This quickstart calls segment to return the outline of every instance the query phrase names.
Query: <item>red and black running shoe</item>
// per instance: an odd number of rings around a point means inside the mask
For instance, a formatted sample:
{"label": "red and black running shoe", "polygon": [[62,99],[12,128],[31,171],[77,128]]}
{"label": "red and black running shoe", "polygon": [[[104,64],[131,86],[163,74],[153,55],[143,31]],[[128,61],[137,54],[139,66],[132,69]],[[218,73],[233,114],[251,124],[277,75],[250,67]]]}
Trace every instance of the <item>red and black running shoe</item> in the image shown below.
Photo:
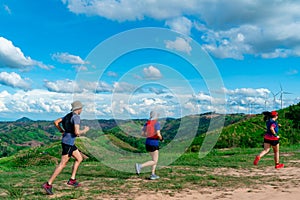
{"label": "red and black running shoe", "polygon": [[75,187],[79,187],[82,185],[80,183],[75,180],[77,179],[68,179],[70,180],[66,183],[69,185],[71,185]]}
{"label": "red and black running shoe", "polygon": [[52,189],[52,185],[49,185],[47,181],[46,184],[45,182],[42,186],[42,189],[43,187],[48,195],[53,195]]}

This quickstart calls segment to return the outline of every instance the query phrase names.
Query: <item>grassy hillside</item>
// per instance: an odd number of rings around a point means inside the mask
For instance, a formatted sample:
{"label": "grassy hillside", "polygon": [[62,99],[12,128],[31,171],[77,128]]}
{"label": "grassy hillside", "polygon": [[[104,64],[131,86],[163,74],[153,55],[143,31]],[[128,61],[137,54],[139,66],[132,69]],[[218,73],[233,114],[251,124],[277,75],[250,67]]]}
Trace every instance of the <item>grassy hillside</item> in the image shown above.
{"label": "grassy hillside", "polygon": [[[231,125],[224,128],[216,146],[216,148],[235,147],[258,147],[262,145],[263,140],[263,136],[266,130],[265,123],[263,119],[263,115],[256,115],[248,119]],[[298,104],[285,109],[279,111],[279,115],[278,122],[281,126],[279,132],[281,145],[284,146],[292,144],[296,144],[300,142],[300,131],[295,125],[298,120],[294,120],[289,116],[294,116],[294,112],[292,110],[296,108],[300,107],[300,105]]]}
{"label": "grassy hillside", "polygon": [[[226,123],[214,148],[224,148],[239,147],[243,148],[254,147],[261,147],[263,143],[263,136],[266,130],[265,120],[263,120],[264,116],[261,114],[249,116],[235,123],[229,124],[226,127]],[[281,126],[279,132],[280,138],[280,142],[281,146],[286,146],[295,144],[299,144],[300,140],[299,118],[300,108],[300,103],[296,104],[282,110],[278,111],[279,115],[278,122]],[[199,151],[201,145],[204,139],[205,135],[201,135],[196,137],[193,143],[189,149],[189,151]],[[214,134],[213,132],[209,134]]]}
{"label": "grassy hillside", "polygon": [[42,146],[53,142],[59,140],[61,134],[56,131],[54,127],[52,122],[42,121],[32,122],[34,121],[26,120],[28,121],[4,122],[0,122],[0,157],[8,156],[13,154],[20,150],[30,147]]}
{"label": "grassy hillside", "polygon": [[[192,125],[188,122],[200,121],[196,136],[188,150],[172,163],[166,166],[161,164],[173,158],[174,151],[161,152],[157,173],[162,178],[157,181],[148,181],[149,172],[141,174],[138,178],[134,173],[133,163],[145,161],[137,153],[135,157],[123,156],[124,160],[115,159],[111,152],[123,154],[124,150],[130,152],[144,152],[144,138],[136,138],[140,133],[140,129],[146,120],[139,120],[123,121],[117,126],[113,126],[114,121],[108,121],[110,125],[105,128],[105,124],[102,120],[102,130],[97,129],[98,122],[84,121],[83,123],[89,125],[96,123],[91,131],[84,137],[77,138],[76,145],[88,157],[80,167],[77,177],[84,187],[74,189],[66,186],[66,181],[70,177],[71,161],[54,183],[55,199],[97,199],[101,198],[116,199],[121,198],[125,199],[134,198],[146,193],[156,192],[164,195],[171,196],[189,190],[199,190],[203,188],[209,188],[215,191],[227,191],[237,188],[249,188],[249,192],[261,187],[266,182],[271,180],[273,185],[283,188],[299,187],[298,181],[291,176],[284,179],[284,184],[278,174],[273,172],[273,154],[268,154],[255,169],[252,164],[254,156],[261,150],[262,138],[265,128],[262,115],[225,115],[225,125],[215,147],[203,158],[199,158],[199,149],[203,141],[211,117],[217,117],[217,124],[223,115],[206,115],[188,116],[182,119],[167,119],[164,125],[163,134],[167,138],[162,147],[167,144],[173,139],[178,140],[190,135],[186,133]],[[61,152],[61,146],[60,141],[50,141],[50,143],[28,149],[19,150],[14,155],[0,158],[0,199],[45,199],[45,195],[40,185],[47,180],[60,160]],[[279,123],[281,123],[280,135],[282,140],[281,155],[281,162],[285,163],[287,167],[283,173],[292,172],[300,167],[299,162],[300,157],[299,130],[298,111],[300,103],[283,110],[279,111]],[[49,122],[25,122],[1,124],[1,142],[6,129],[11,131],[17,130],[24,134],[26,129],[25,139],[40,141],[38,137],[29,133],[39,131],[48,137],[55,134],[51,134]],[[116,166],[123,162],[128,162],[127,172],[109,168],[102,158],[112,157],[110,164]],[[184,127],[180,127],[180,122],[186,122]],[[177,137],[178,129],[181,135]],[[93,150],[93,146],[100,147]],[[16,131],[15,135],[20,134]]]}
{"label": "grassy hillside", "polygon": [[[0,158],[12,155],[21,150],[26,149],[33,147],[44,146],[52,143],[61,139],[61,135],[54,126],[52,121],[33,121],[27,118],[22,118],[14,122],[0,122]],[[104,134],[104,131],[108,131],[118,125],[127,122],[120,120],[117,124],[117,121],[113,120],[82,120],[82,125],[88,125],[91,129],[86,136],[92,139],[98,138],[100,135]],[[118,139],[111,136],[114,141]]]}
{"label": "grassy hillside", "polygon": [[[162,123],[162,128],[161,133],[163,134],[165,141],[162,146],[168,145],[172,140],[187,141],[191,140],[192,144],[187,151],[198,152],[204,139],[209,126],[221,127],[224,123],[224,127],[216,145],[215,148],[245,147],[260,147],[263,141],[262,137],[265,131],[265,123],[262,115],[251,115],[239,114],[223,115],[215,113],[204,113],[204,114],[188,116],[178,119],[169,118],[161,119]],[[60,140],[61,135],[56,129],[51,121],[32,121],[28,119],[24,119],[13,122],[0,122],[0,157],[9,156],[23,149],[38,146],[43,146]],[[104,135],[109,141],[122,149],[134,152],[145,152],[144,143],[145,139],[140,137],[141,129],[146,121],[146,119],[123,120],[112,120],[82,120],[82,125],[86,125],[91,128],[86,137],[92,140],[98,139]],[[282,126],[280,129],[281,145],[297,144],[300,140],[300,103],[279,111],[279,122]]]}
{"label": "grassy hillside", "polygon": [[[269,154],[260,162],[259,166],[254,167],[252,163],[254,156],[262,149],[258,148],[251,148],[247,149],[235,148],[223,150],[214,149],[205,157],[200,159],[197,153],[186,153],[169,166],[161,166],[159,161],[157,173],[161,178],[155,181],[151,181],[147,180],[150,172],[142,173],[139,177],[135,175],[134,170],[132,165],[132,173],[123,172],[108,167],[101,162],[87,159],[81,164],[76,178],[84,185],[82,187],[76,188],[69,187],[66,183],[70,176],[72,161],[68,163],[67,167],[57,178],[54,183],[54,195],[52,198],[61,200],[74,199],[134,199],[146,194],[160,194],[162,199],[175,196],[179,194],[183,195],[194,190],[197,191],[198,196],[202,194],[206,191],[211,191],[215,193],[222,190],[228,198],[232,195],[230,191],[240,188],[245,188],[247,193],[256,194],[258,189],[264,187],[267,182],[276,188],[280,188],[286,192],[290,189],[299,187],[298,177],[287,174],[294,171],[300,167],[299,162],[300,158],[299,145],[281,148],[281,160],[287,167],[274,173],[273,160],[273,155]],[[48,179],[55,167],[59,150],[59,144],[55,143],[47,147],[40,147],[20,152],[14,156],[0,159],[0,199],[44,199],[49,198],[41,188],[41,184]],[[24,158],[25,154],[29,159],[16,162],[17,159]]]}

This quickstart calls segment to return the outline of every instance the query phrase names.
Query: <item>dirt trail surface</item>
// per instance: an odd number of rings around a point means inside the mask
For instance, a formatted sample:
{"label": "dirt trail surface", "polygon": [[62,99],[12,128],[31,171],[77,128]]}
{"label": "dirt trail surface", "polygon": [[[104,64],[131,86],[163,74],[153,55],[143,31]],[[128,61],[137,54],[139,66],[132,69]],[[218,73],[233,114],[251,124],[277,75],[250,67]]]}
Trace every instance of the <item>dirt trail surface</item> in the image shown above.
{"label": "dirt trail surface", "polygon": [[217,169],[215,172],[216,175],[239,176],[241,179],[249,177],[261,177],[257,185],[252,185],[252,184],[247,187],[236,188],[235,186],[231,186],[223,188],[202,188],[190,190],[184,189],[173,195],[173,196],[156,193],[142,194],[133,199],[140,200],[148,199],[155,200],[161,199],[168,200],[177,200],[181,199],[190,200],[259,200],[300,200],[300,167],[288,167],[281,169],[277,170],[272,167],[268,167],[264,169],[253,169],[245,171],[240,169],[224,168]]}
{"label": "dirt trail surface", "polygon": [[[83,200],[87,199],[132,200],[162,200],[252,200],[300,200],[300,160],[289,160],[284,168],[275,170],[274,166],[253,166],[248,169],[242,168],[230,168],[222,167],[218,168],[178,166],[171,166],[172,172],[172,176],[177,185],[179,180],[184,180],[180,183],[183,187],[173,187],[163,188],[165,184],[172,185],[172,180],[168,177],[162,177],[154,182],[141,177],[134,176],[120,181],[123,183],[118,186],[114,185],[115,178],[105,178],[105,184],[96,182],[99,179],[86,180],[82,182],[83,186],[74,194],[72,199],[76,199]],[[71,195],[73,188],[67,189],[64,182],[60,181],[55,188],[55,195],[47,197],[50,199],[56,199]],[[184,179],[179,179],[182,177],[186,178],[186,176],[197,178],[194,180],[204,180],[198,182],[188,181]],[[204,176],[212,178],[199,179]],[[102,193],[99,191],[109,191],[111,192]],[[152,187],[142,187],[146,184]],[[189,172],[185,175],[183,172]],[[161,184],[152,184],[156,182]]]}

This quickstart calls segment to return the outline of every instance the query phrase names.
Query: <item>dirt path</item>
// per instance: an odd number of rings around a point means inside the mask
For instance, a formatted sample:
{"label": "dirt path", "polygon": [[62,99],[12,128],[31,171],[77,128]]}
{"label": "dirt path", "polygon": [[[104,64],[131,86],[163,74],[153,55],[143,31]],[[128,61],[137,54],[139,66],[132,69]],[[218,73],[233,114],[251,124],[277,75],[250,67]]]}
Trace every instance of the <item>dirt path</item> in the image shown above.
{"label": "dirt path", "polygon": [[[235,168],[208,168],[203,167],[199,168],[183,166],[172,166],[174,176],[180,177],[180,175],[185,176],[186,174],[177,173],[187,171],[190,173],[186,176],[209,176],[213,179],[202,179],[216,184],[203,184],[203,182],[183,182],[181,188],[170,189],[156,188],[154,186],[164,187],[164,184],[171,184],[168,179],[163,177],[157,181],[163,184],[155,184],[147,190],[141,184],[151,183],[135,176],[126,180],[117,187],[109,182],[124,181],[113,178],[105,178],[107,181],[100,182],[94,181],[98,179],[87,180],[82,182],[84,187],[74,193],[73,188],[67,188],[64,182],[57,183],[55,189],[55,194],[48,199],[55,199],[69,196],[73,199],[84,200],[89,199],[126,200],[132,199],[137,200],[227,200],[281,200],[300,200],[300,160],[290,160],[286,163],[286,167],[281,169],[275,169],[274,166],[266,166],[250,167],[249,169]],[[111,191],[109,192],[101,193],[101,191]],[[176,181],[182,180],[186,179],[176,179]]]}
{"label": "dirt path", "polygon": [[239,169],[233,169],[221,168],[215,171],[215,174],[221,175],[236,176],[240,176],[240,178],[256,176],[263,176],[263,181],[257,185],[250,185],[249,187],[241,188],[228,187],[222,189],[220,188],[202,188],[190,190],[183,190],[177,193],[172,196],[165,194],[158,193],[142,194],[139,195],[134,198],[136,200],[146,200],[144,199],[158,200],[162,199],[167,200],[213,200],[268,200],[270,199],[275,200],[300,200],[300,167],[288,167],[278,170],[277,170],[272,167],[268,167],[264,169],[252,169],[247,171]]}

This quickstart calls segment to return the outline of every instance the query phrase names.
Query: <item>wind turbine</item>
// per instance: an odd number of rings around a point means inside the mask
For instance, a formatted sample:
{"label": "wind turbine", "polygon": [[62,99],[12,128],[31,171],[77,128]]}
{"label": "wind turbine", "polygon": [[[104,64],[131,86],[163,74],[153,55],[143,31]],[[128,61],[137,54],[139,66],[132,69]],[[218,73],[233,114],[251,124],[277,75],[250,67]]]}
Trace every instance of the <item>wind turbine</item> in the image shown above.
{"label": "wind turbine", "polygon": [[251,116],[252,113],[253,105],[255,105],[255,100],[249,100],[248,103],[248,112]]}
{"label": "wind turbine", "polygon": [[279,93],[280,93],[281,109],[283,108],[283,94],[292,94],[292,93],[284,91],[283,92],[282,86],[280,83],[280,89],[281,89]]}
{"label": "wind turbine", "polygon": [[268,93],[265,93],[264,106],[264,110],[268,109],[267,108],[268,99],[269,95]]}
{"label": "wind turbine", "polygon": [[273,96],[273,109],[276,109],[276,96],[281,93],[280,92],[280,91],[277,93],[276,94],[271,91],[271,92]]}

